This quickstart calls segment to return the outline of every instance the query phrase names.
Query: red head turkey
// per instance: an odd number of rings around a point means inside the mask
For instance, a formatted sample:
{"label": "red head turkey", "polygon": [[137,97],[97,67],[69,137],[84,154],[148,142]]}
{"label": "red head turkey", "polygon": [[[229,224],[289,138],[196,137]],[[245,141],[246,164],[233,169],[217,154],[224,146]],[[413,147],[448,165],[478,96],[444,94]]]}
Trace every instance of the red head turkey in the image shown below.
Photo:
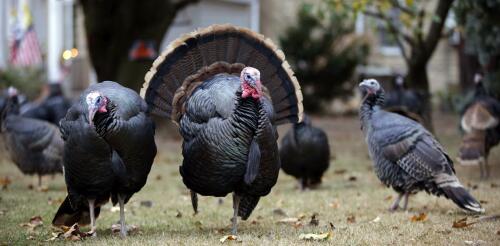
{"label": "red head turkey", "polygon": [[57,212],[52,222],[56,226],[70,226],[76,223],[80,225],[91,224],[91,234],[95,235],[95,220],[99,214],[101,206],[111,198],[113,204],[119,203],[120,209],[121,235],[126,236],[126,230],[124,216],[124,204],[145,185],[156,153],[156,147],[154,139],[155,129],[152,119],[148,116],[147,105],[137,93],[114,82],[106,81],[91,86],[81,94],[79,101],[72,106],[65,117],[61,120],[60,127],[65,144],[64,153],[64,174],[67,187],[68,195]]}
{"label": "red head turkey", "polygon": [[389,210],[396,210],[399,206],[400,199],[404,196],[404,204],[402,208],[406,209],[409,195],[422,190],[438,196],[443,195],[451,200],[461,208],[473,212],[485,212],[479,202],[469,194],[456,177],[452,161],[439,142],[420,124],[413,120],[395,113],[389,112],[381,109],[384,103],[384,90],[376,80],[369,79],[359,83],[363,96],[363,100],[360,110],[360,117],[362,128],[374,166],[375,173],[384,184],[393,188],[399,195]]}
{"label": "red head turkey", "polygon": [[247,219],[257,204],[260,198],[268,194],[277,181],[280,165],[277,143],[276,124],[301,122],[302,112],[302,96],[299,85],[281,51],[268,39],[247,29],[228,25],[214,25],[186,35],[172,42],[164,53],[155,61],[153,66],[146,76],[141,94],[149,105],[152,113],[171,119],[179,124],[181,134],[183,138],[182,153],[184,158],[180,170],[184,184],[191,190],[193,209],[197,211],[197,195],[223,197],[232,192],[234,205],[233,233],[236,234],[237,216]]}

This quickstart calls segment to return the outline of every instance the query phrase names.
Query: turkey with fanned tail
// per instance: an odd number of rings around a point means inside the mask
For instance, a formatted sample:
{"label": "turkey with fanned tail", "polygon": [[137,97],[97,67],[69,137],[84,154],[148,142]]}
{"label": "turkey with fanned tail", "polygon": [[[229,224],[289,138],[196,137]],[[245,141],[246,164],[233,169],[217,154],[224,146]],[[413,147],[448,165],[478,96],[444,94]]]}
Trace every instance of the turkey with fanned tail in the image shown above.
{"label": "turkey with fanned tail", "polygon": [[475,80],[475,85],[474,94],[472,100],[466,104],[461,113],[460,124],[464,134],[457,158],[458,162],[463,165],[479,165],[481,178],[489,178],[488,156],[491,149],[500,142],[500,102],[486,91],[482,82],[482,76],[476,73]]}
{"label": "turkey with fanned tail", "polygon": [[91,224],[91,234],[95,235],[95,220],[99,215],[100,207],[111,199],[113,204],[120,203],[120,215],[121,235],[126,237],[126,231],[124,213],[124,204],[145,185],[156,153],[156,145],[154,141],[155,126],[153,121],[148,115],[147,105],[137,93],[114,82],[106,81],[90,86],[80,97],[79,102],[75,103],[68,111],[67,115],[61,120],[60,127],[65,144],[64,153],[64,172],[68,195],[54,217],[52,224],[56,226],[70,226],[77,222],[81,225]]}
{"label": "turkey with fanned tail", "polygon": [[241,216],[244,220],[248,218],[261,197],[268,194],[277,181],[280,167],[277,139],[276,125],[289,122],[293,123],[301,121],[302,109],[302,96],[299,85],[281,51],[268,39],[247,29],[228,25],[214,25],[207,28],[190,33],[172,42],[164,53],[155,61],[153,66],[147,74],[141,94],[149,105],[152,113],[171,119],[179,124],[183,140],[182,153],[184,158],[180,170],[184,184],[192,191],[192,206],[197,213],[197,194],[221,197],[233,192],[233,205],[234,211],[232,233],[236,234],[237,216]]}
{"label": "turkey with fanned tail", "polygon": [[399,194],[390,210],[395,210],[399,207],[400,199],[404,197],[403,209],[407,208],[408,198],[410,194],[423,190],[427,192],[438,196],[442,195],[451,200],[462,209],[473,212],[485,212],[479,202],[469,194],[456,177],[452,161],[433,135],[417,122],[398,114],[393,113],[380,109],[384,102],[384,90],[375,79],[367,79],[360,83],[363,96],[363,100],[360,110],[360,117],[362,128],[374,166],[375,173],[384,184],[393,188]]}

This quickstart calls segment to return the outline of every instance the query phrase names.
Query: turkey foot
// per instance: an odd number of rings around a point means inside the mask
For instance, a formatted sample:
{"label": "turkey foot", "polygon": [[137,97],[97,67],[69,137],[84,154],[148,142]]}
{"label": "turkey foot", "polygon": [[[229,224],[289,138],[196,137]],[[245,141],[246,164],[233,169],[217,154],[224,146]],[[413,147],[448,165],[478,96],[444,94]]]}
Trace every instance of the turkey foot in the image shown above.
{"label": "turkey foot", "polygon": [[398,195],[394,202],[393,203],[389,208],[389,212],[394,212],[399,208],[399,204],[401,199],[403,195],[404,194],[398,193]]}
{"label": "turkey foot", "polygon": [[89,210],[91,222],[91,229],[87,234],[93,237],[96,237],[97,235],[96,231],[94,207],[95,203],[95,199],[88,199],[89,206]]}

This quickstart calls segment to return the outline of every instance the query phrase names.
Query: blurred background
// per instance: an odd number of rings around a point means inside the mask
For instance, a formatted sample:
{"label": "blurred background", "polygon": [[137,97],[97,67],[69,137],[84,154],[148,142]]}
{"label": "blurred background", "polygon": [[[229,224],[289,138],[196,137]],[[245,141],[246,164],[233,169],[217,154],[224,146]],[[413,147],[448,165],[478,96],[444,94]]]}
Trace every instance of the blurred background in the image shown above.
{"label": "blurred background", "polygon": [[216,23],[229,23],[250,28],[274,40],[283,49],[303,88],[306,111],[327,114],[343,114],[356,112],[359,102],[355,88],[362,78],[375,77],[383,83],[386,90],[391,90],[397,77],[404,80],[405,87],[413,88],[421,93],[424,103],[426,124],[430,127],[432,105],[443,111],[456,111],[464,101],[463,97],[473,86],[474,73],[483,73],[486,88],[496,95],[499,72],[498,57],[500,50],[500,27],[496,18],[500,1],[446,0],[404,0],[292,0],[288,1],[270,0],[152,0],[148,1],[114,0],[8,0],[0,2],[0,87],[16,86],[31,100],[40,101],[50,93],[47,84],[59,85],[67,97],[74,98],[90,84],[105,80],[114,80],[136,90],[140,89],[145,74],[154,60],[171,41],[184,33]]}

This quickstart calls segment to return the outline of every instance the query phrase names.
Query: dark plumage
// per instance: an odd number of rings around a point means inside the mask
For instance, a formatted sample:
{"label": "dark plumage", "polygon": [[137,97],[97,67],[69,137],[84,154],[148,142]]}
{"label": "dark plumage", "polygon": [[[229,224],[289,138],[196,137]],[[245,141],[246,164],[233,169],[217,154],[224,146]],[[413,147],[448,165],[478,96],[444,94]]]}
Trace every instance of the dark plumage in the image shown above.
{"label": "dark plumage", "polygon": [[473,198],[461,184],[456,176],[452,161],[442,147],[432,135],[432,134],[418,123],[408,118],[380,109],[384,101],[384,91],[376,80],[370,79],[364,81],[360,84],[364,97],[360,111],[360,116],[362,128],[368,147],[370,155],[373,161],[374,169],[379,179],[385,184],[391,187],[400,194],[391,208],[393,210],[398,208],[401,197],[405,196],[404,209],[406,209],[409,194],[423,190],[438,196],[443,195],[463,209],[474,212],[485,212],[477,200]]}
{"label": "dark plumage", "polygon": [[404,78],[401,76],[397,76],[394,82],[393,90],[387,93],[385,103],[383,107],[385,110],[399,114],[414,120],[422,124],[424,123],[423,117],[425,109],[424,101],[425,97],[416,91],[409,89],[405,88],[404,83]]}
{"label": "dark plumage", "polygon": [[62,92],[61,84],[49,84],[49,93],[48,97],[43,100],[39,105],[35,105],[22,114],[23,116],[47,121],[52,123],[58,125],[60,120],[66,115],[67,110],[71,107],[72,103],[69,99],[65,98]]}
{"label": "dark plumage", "polygon": [[275,184],[279,175],[280,162],[278,154],[276,124],[299,121],[302,113],[302,100],[300,88],[282,54],[271,41],[249,30],[228,25],[215,25],[189,34],[172,42],[165,52],[156,60],[147,76],[142,94],[150,106],[153,113],[173,120],[179,124],[183,140],[182,153],[184,158],[180,171],[185,185],[191,190],[193,209],[197,211],[197,193],[206,196],[223,197],[232,192],[234,213],[233,222],[233,233],[236,233],[237,215],[247,220],[261,197],[267,195]]}
{"label": "dark plumage", "polygon": [[497,145],[500,140],[500,102],[486,92],[479,75],[476,75],[476,84],[473,98],[464,108],[461,113],[461,128],[464,134],[457,159],[461,165],[479,165],[481,174],[481,178],[486,178],[489,176],[488,157],[491,148]]}
{"label": "dark plumage", "polygon": [[77,221],[80,225],[91,223],[92,227],[91,233],[95,233],[95,217],[99,216],[100,206],[104,204],[111,198],[113,204],[120,203],[121,236],[126,236],[124,216],[124,206],[133,194],[139,191],[145,184],[156,153],[156,146],[154,140],[155,127],[153,122],[147,113],[147,104],[141,99],[137,93],[114,82],[106,81],[91,86],[83,92],[78,103],[74,104],[60,123],[63,138],[65,142],[64,155],[64,161],[65,179],[68,191],[68,196],[59,209],[52,223],[57,226],[63,225],[70,226]]}
{"label": "dark plumage", "polygon": [[286,134],[283,138],[281,144],[280,153],[282,168],[284,172],[297,178],[301,184],[301,188],[304,189],[309,187],[311,188],[320,184],[323,173],[328,169],[330,158],[330,149],[327,136],[324,131],[312,125],[309,118],[305,116],[303,122],[294,124],[294,125]]}
{"label": "dark plumage", "polygon": [[41,175],[58,173],[62,172],[62,154],[64,145],[59,130],[56,126],[44,121],[27,118],[19,115],[19,107],[17,95],[17,90],[10,88],[9,95],[0,100],[1,112],[1,117],[0,121],[1,129],[0,131],[3,138],[4,144],[11,159],[24,174],[37,174],[39,177],[39,187],[41,184]]}

